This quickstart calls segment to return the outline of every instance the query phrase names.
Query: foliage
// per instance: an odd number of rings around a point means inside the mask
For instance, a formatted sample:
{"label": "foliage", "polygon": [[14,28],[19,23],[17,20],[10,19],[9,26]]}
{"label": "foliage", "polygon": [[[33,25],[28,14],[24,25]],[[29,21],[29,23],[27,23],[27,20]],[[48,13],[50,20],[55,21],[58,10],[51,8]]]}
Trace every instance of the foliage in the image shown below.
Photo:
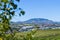
{"label": "foliage", "polygon": [[38,31],[36,30],[32,30],[31,32],[26,34],[24,38],[23,36],[23,40],[34,40],[34,36],[35,38],[34,34]]}
{"label": "foliage", "polygon": [[16,10],[19,10],[20,13],[17,14],[22,15],[20,14],[24,15],[26,13],[20,8],[18,8],[18,5],[14,2],[19,2],[21,0],[0,0],[0,36],[2,37],[3,36],[4,38],[5,32],[8,32],[6,31],[10,29],[12,33],[12,31],[10,27],[10,21],[15,14]]}

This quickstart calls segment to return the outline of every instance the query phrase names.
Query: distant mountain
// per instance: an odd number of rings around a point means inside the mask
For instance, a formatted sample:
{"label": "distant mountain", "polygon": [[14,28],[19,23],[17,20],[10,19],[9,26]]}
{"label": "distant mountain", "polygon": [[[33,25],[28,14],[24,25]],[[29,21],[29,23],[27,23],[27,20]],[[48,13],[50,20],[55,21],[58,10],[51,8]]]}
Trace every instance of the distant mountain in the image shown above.
{"label": "distant mountain", "polygon": [[24,25],[29,24],[30,25],[35,24],[40,25],[47,26],[51,27],[50,26],[52,27],[53,25],[55,27],[60,26],[60,22],[54,22],[54,21],[42,18],[34,18],[30,19],[26,21],[20,22],[21,21],[17,22],[11,22],[12,27],[13,26],[16,25],[16,26],[20,25]]}
{"label": "distant mountain", "polygon": [[55,22],[52,21],[47,19],[41,18],[34,18],[23,22],[23,23],[32,24],[30,23],[41,24],[51,24]]}

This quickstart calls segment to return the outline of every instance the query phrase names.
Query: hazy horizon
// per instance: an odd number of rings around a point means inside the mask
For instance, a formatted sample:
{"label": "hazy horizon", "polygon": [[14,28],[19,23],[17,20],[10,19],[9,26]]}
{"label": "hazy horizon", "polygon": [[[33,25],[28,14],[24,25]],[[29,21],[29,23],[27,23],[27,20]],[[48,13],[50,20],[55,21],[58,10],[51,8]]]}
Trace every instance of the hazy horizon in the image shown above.
{"label": "hazy horizon", "polygon": [[[14,16],[12,20],[13,21],[17,22],[18,21],[24,21],[34,18],[43,18],[51,20],[60,22],[60,0],[21,0],[19,4],[18,3],[19,7],[20,7],[26,12],[24,16],[19,16],[21,17],[17,16]],[[17,11],[17,13],[18,13],[18,12]]]}

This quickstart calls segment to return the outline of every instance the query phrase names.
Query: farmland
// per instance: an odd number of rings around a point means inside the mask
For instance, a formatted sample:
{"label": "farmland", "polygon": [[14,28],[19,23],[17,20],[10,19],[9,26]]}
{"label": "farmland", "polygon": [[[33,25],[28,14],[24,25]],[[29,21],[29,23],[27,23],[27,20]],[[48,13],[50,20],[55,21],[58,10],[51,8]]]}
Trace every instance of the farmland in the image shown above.
{"label": "farmland", "polygon": [[[25,40],[25,39],[27,40],[29,36],[30,37],[30,40],[60,40],[60,29],[51,29],[51,30],[37,30],[34,34],[31,31],[30,32],[19,32],[19,33],[16,33],[16,35],[15,35],[19,39],[21,38],[21,40]],[[34,37],[31,36],[33,35]],[[22,38],[25,38],[25,39]],[[32,38],[31,37],[32,37]],[[27,38],[27,39],[26,39]]]}

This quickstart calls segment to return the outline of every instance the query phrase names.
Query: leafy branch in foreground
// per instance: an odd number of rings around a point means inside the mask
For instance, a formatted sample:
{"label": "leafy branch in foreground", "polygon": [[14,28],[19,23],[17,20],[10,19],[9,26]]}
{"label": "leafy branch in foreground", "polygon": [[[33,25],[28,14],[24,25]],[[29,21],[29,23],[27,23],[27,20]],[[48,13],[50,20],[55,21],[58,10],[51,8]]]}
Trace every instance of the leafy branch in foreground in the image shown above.
{"label": "leafy branch in foreground", "polygon": [[19,10],[19,12],[21,12],[16,14],[23,15],[26,13],[20,8],[18,8],[18,5],[14,2],[19,2],[21,0],[0,0],[0,36],[3,36],[3,33],[4,35],[7,30],[11,29],[10,26],[10,20],[11,20],[14,15],[15,17],[15,13],[18,11],[15,10]]}

